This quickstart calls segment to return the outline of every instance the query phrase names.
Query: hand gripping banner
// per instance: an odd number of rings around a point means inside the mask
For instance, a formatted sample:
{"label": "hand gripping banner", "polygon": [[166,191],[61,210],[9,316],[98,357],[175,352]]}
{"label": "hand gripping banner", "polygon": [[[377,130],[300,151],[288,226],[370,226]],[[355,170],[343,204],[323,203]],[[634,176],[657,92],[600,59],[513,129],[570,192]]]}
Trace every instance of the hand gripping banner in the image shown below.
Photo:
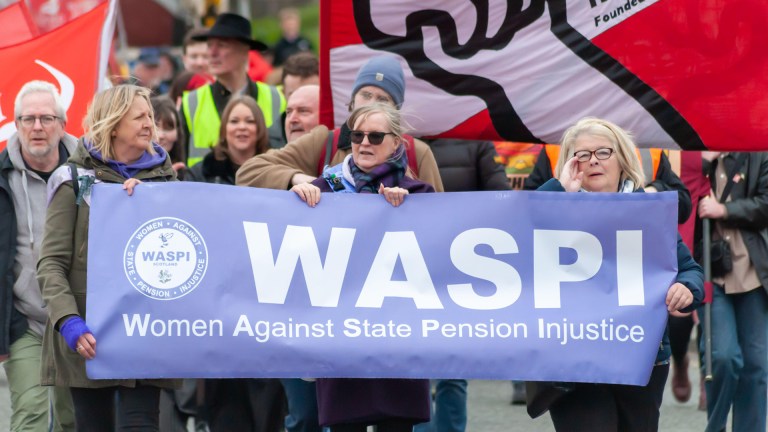
{"label": "hand gripping banner", "polygon": [[490,192],[411,195],[396,209],[378,195],[324,194],[317,208],[310,208],[290,192],[204,184],[141,184],[131,198],[115,184],[94,186],[89,233],[87,321],[98,342],[97,357],[86,364],[90,378],[187,377],[390,377],[516,379],[646,384],[666,325],[665,295],[676,274],[676,194],[607,194],[532,192]]}

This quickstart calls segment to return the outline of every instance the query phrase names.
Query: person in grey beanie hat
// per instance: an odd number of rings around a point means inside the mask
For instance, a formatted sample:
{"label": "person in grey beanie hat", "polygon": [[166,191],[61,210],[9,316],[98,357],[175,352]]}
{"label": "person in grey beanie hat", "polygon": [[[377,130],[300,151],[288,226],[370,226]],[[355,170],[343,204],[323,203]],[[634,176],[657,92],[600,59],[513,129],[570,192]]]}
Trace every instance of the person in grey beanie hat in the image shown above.
{"label": "person in grey beanie hat", "polygon": [[[365,87],[370,86],[378,87],[387,93],[392,99],[391,101],[385,100],[377,100],[376,102],[388,103],[393,102],[396,108],[400,109],[404,101],[405,85],[405,80],[401,64],[395,57],[386,55],[374,57],[361,67],[357,75],[352,92],[352,99],[353,101],[358,92]],[[352,109],[354,103],[350,102],[350,112]]]}

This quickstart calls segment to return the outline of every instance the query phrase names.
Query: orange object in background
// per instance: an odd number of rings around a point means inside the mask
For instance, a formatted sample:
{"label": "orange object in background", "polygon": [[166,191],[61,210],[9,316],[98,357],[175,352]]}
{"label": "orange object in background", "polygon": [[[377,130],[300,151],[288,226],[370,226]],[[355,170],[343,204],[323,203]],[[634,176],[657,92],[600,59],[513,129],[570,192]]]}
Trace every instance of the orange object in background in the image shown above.
{"label": "orange object in background", "polygon": [[543,144],[537,144],[502,141],[495,141],[494,145],[498,154],[497,162],[501,164],[505,167],[505,171],[510,181],[512,189],[517,190],[522,190],[524,181],[532,171]]}

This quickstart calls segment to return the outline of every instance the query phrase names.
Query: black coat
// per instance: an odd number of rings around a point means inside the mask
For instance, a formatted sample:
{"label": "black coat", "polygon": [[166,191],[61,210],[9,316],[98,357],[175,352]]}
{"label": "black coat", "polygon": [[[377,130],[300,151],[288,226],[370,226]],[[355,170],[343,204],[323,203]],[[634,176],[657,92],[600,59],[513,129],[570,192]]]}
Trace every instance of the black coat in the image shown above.
{"label": "black coat", "polygon": [[445,191],[450,192],[490,190],[510,190],[509,180],[506,176],[503,166],[496,162],[497,153],[492,142],[488,141],[475,141],[448,139],[437,139],[429,143],[436,160]]}
{"label": "black coat", "polygon": [[214,157],[214,153],[210,152],[204,157],[202,161],[186,171],[184,179],[186,181],[215,183],[219,184],[234,185],[236,172],[239,167],[232,163],[230,159],[218,160]]}
{"label": "black coat", "polygon": [[[730,197],[731,201],[724,203],[727,210],[727,218],[718,221],[726,226],[739,228],[752,263],[763,287],[768,289],[768,152],[748,153],[748,157],[740,172],[745,173],[746,181],[734,184]],[[705,172],[713,172],[715,167],[705,162],[703,166]],[[717,163],[716,159],[713,164]]]}
{"label": "black coat", "polygon": [[23,335],[29,326],[26,319],[14,306],[13,297],[14,274],[13,270],[16,250],[17,226],[16,216],[8,176],[13,167],[7,149],[0,153],[0,356],[9,354],[11,343]]}

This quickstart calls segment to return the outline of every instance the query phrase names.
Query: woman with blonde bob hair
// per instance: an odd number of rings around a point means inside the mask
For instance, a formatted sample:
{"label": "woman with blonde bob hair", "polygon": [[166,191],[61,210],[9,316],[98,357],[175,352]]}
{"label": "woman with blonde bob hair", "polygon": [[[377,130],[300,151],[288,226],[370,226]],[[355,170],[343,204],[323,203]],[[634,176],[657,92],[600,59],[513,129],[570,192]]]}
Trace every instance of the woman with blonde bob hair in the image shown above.
{"label": "woman with blonde bob hair", "polygon": [[[654,431],[658,430],[659,412],[669,368],[670,349],[668,331],[665,330],[648,384],[644,386],[588,383],[568,383],[560,387],[569,390],[548,406],[556,431],[600,431],[604,432],[635,431]],[[618,126],[608,121],[594,118],[586,118],[579,121],[565,132],[556,171],[556,176],[540,187],[539,191],[642,193],[644,181],[643,173],[635,153],[635,146],[630,135]],[[667,290],[666,303],[668,311],[690,312],[703,300],[703,273],[701,267],[693,260],[687,247],[678,234],[677,251],[677,278]]]}
{"label": "woman with blonde bob hair", "polygon": [[566,131],[561,141],[561,149],[555,171],[555,177],[559,178],[566,164],[573,158],[577,139],[581,136],[590,136],[601,140],[605,144],[604,148],[612,149],[611,153],[615,153],[620,169],[620,177],[616,186],[629,180],[636,189],[644,186],[645,182],[644,174],[636,153],[636,148],[631,136],[628,132],[609,121],[591,117],[587,117],[580,120]]}
{"label": "woman with blonde bob hair", "polygon": [[42,384],[69,387],[74,405],[77,431],[108,431],[118,429],[158,431],[160,387],[175,387],[175,382],[167,380],[137,380],[133,379],[93,380],[88,378],[85,371],[86,361],[95,358],[98,352],[95,337],[85,322],[86,313],[89,209],[91,188],[94,183],[119,183],[131,195],[135,186],[143,181],[175,181],[170,159],[160,145],[153,142],[155,135],[155,123],[147,89],[130,85],[122,85],[98,93],[90,104],[84,123],[86,130],[69,162],[55,171],[48,182],[49,200],[45,230],[38,266],[38,277],[44,302],[48,305],[48,319],[43,341],[42,364]]}

